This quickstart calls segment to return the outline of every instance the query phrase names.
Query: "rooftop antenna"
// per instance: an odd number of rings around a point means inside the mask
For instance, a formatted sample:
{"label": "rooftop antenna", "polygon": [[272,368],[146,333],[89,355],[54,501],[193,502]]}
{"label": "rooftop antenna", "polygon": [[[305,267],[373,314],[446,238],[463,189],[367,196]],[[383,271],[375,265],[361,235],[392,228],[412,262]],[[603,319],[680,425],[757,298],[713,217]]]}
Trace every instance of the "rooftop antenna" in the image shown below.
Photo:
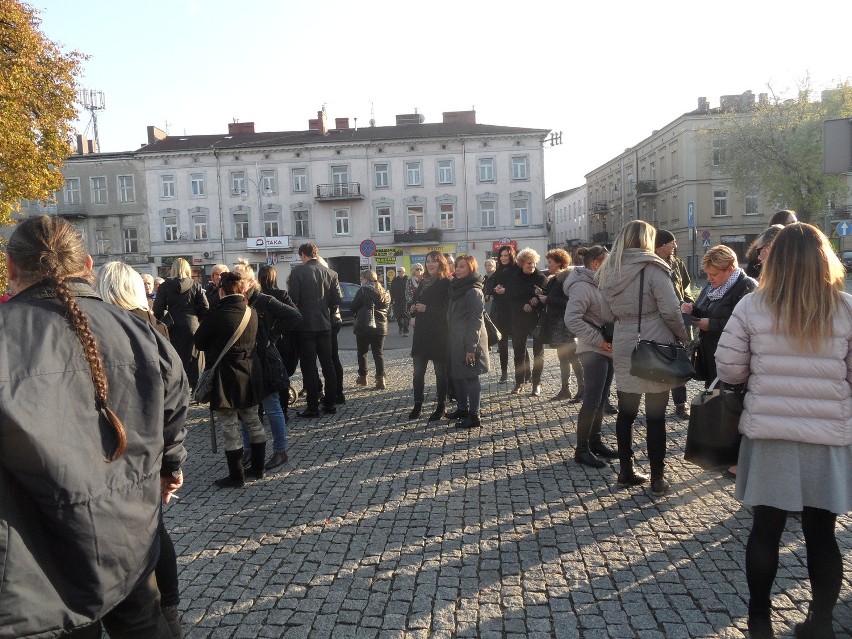
{"label": "rooftop antenna", "polygon": [[91,114],[89,123],[84,133],[88,131],[90,124],[93,128],[93,133],[97,152],[100,152],[99,136],[96,111],[105,110],[105,97],[103,92],[89,89],[80,89],[78,92],[78,102]]}
{"label": "rooftop antenna", "polygon": [[376,123],[374,116],[374,103],[371,99],[370,103],[371,105],[371,111],[369,123],[370,127],[375,127]]}

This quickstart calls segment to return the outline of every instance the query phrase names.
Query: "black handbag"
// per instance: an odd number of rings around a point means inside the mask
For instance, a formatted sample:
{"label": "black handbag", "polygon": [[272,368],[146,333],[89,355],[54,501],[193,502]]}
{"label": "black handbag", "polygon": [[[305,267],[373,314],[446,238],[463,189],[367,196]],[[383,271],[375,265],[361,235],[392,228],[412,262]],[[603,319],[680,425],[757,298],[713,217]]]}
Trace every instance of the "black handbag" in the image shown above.
{"label": "black handbag", "polygon": [[600,326],[589,321],[584,319],[585,322],[596,329],[600,332],[605,342],[612,344],[614,337],[614,323],[608,322]]}
{"label": "black handbag", "polygon": [[289,377],[282,357],[275,345],[269,345],[265,351],[262,364],[262,370],[265,394],[267,395],[283,390],[289,384]]}
{"label": "black handbag", "polygon": [[248,324],[251,316],[251,310],[248,306],[238,327],[221,352],[213,365],[201,372],[193,392],[193,399],[199,403],[208,403],[212,400],[213,389],[215,378],[215,371],[226,353],[241,336]]}
{"label": "black handbag", "polygon": [[531,332],[531,335],[533,339],[543,344],[549,343],[550,339],[550,322],[546,312],[539,314],[537,322]]}
{"label": "black handbag", "polygon": [[689,423],[684,452],[684,459],[707,470],[726,468],[737,463],[741,438],[738,426],[743,407],[745,391],[740,388],[732,387],[720,382],[717,377],[710,387],[694,397],[691,403]]}
{"label": "black handbag", "polygon": [[630,374],[639,378],[671,385],[680,386],[695,375],[695,371],[684,348],[676,344],[662,344],[652,340],[641,340],[642,301],[643,303],[644,267],[640,273],[640,284],[638,312],[639,316],[638,325],[637,343],[631,355],[631,363]]}
{"label": "black handbag", "polygon": [[487,336],[488,347],[494,346],[503,338],[501,333],[492,320],[487,311],[483,313],[483,317]]}

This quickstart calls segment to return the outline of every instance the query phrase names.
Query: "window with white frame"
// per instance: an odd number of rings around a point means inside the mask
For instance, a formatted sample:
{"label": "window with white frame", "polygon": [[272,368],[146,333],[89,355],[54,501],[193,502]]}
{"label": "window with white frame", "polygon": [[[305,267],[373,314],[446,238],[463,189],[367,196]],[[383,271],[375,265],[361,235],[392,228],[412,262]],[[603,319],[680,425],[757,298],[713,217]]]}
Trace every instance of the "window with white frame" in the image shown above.
{"label": "window with white frame", "polygon": [[656,162],[650,162],[650,179],[652,180],[656,180],[657,176],[656,166]]}
{"label": "window with white frame", "polygon": [[65,180],[64,197],[64,202],[67,204],[81,204],[80,179],[78,178],[70,178]]}
{"label": "window with white frame", "polygon": [[520,180],[529,180],[528,158],[525,156],[517,156],[511,158],[512,175],[512,179],[517,181]]}
{"label": "window with white frame", "polygon": [[280,234],[280,229],[279,214],[277,210],[268,210],[263,213],[264,231],[265,237],[278,237]]}
{"label": "window with white frame", "polygon": [[131,175],[121,175],[117,177],[118,193],[118,201],[121,203],[135,202],[135,190],[134,177]]}
{"label": "window with white frame", "polygon": [[527,199],[523,198],[513,199],[513,212],[514,226],[529,226],[529,203]]}
{"label": "window with white frame", "polygon": [[712,157],[712,163],[715,168],[725,163],[726,158],[726,150],[724,142],[720,140],[713,140]]}
{"label": "window with white frame", "polygon": [[208,240],[208,218],[206,214],[197,213],[192,216],[193,232],[193,240]]}
{"label": "window with white frame", "polygon": [[407,215],[408,229],[413,230],[425,230],[425,216],[424,207],[419,205],[409,205],[407,208]]}
{"label": "window with white frame", "polygon": [[406,174],[406,186],[421,186],[422,184],[421,162],[417,161],[413,162],[405,162]]}
{"label": "window with white frame", "polygon": [[231,193],[237,195],[243,194],[247,192],[246,185],[246,177],[244,171],[233,171],[230,173]]}
{"label": "window with white frame", "polygon": [[123,234],[124,254],[135,254],[139,252],[138,235],[138,228],[133,227],[123,229]]}
{"label": "window with white frame", "polygon": [[453,184],[454,180],[453,169],[453,160],[438,160],[438,183],[444,185]]}
{"label": "window with white frame", "polygon": [[261,192],[265,195],[277,194],[277,182],[275,170],[270,169],[260,170],[260,184]]}
{"label": "window with white frame", "polygon": [[347,208],[343,209],[334,209],[335,233],[337,235],[350,235],[350,209]]}
{"label": "window with white frame", "polygon": [[102,255],[107,255],[111,253],[111,245],[109,233],[109,229],[96,229],[95,233],[97,254]]}
{"label": "window with white frame", "polygon": [[347,196],[349,193],[349,167],[345,165],[336,165],[331,167],[331,174],[333,187],[335,196]]}
{"label": "window with white frame", "polygon": [[745,215],[760,215],[760,197],[759,193],[753,192],[745,194]]}
{"label": "window with white frame", "polygon": [[175,176],[170,174],[160,176],[160,199],[172,199],[176,197]]}
{"label": "window with white frame", "polygon": [[241,211],[233,213],[234,231],[234,238],[239,240],[249,238],[249,229],[248,214]]}
{"label": "window with white frame", "polygon": [[306,168],[293,168],[291,171],[292,191],[298,193],[307,191],[307,181]]}
{"label": "window with white frame", "polygon": [[453,203],[441,203],[439,210],[439,224],[441,229],[450,230],[455,229],[455,207]]}
{"label": "window with white frame", "polygon": [[714,190],[714,216],[727,216],[728,214],[727,204],[728,190]]}
{"label": "window with white frame", "polygon": [[192,197],[206,197],[205,178],[204,173],[195,173],[190,175],[190,193]]}
{"label": "window with white frame", "polygon": [[164,241],[169,242],[175,242],[179,240],[179,236],[178,219],[176,213],[162,216],[162,223],[164,235]]}
{"label": "window with white frame", "polygon": [[384,163],[374,165],[374,184],[375,188],[389,188],[390,177],[389,164]]}
{"label": "window with white frame", "polygon": [[107,177],[90,177],[91,191],[91,201],[95,204],[108,204]]}
{"label": "window with white frame", "polygon": [[494,163],[494,158],[479,158],[478,163],[478,182],[495,182]]}
{"label": "window with white frame", "polygon": [[310,214],[308,210],[293,210],[293,235],[299,237],[310,237]]}
{"label": "window with white frame", "polygon": [[388,233],[392,232],[392,214],[390,206],[378,206],[376,209],[376,213],[377,233]]}
{"label": "window with white frame", "polygon": [[494,200],[480,200],[479,204],[480,214],[481,226],[485,228],[496,227],[496,205]]}

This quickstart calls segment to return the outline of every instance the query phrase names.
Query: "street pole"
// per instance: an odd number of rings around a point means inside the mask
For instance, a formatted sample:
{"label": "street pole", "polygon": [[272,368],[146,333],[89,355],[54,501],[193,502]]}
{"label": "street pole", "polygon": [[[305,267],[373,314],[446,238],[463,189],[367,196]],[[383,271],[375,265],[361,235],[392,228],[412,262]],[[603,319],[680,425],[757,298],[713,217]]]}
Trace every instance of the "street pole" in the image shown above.
{"label": "street pole", "polygon": [[270,260],[268,243],[266,234],[265,223],[262,206],[262,197],[260,184],[261,180],[259,167],[257,161],[255,164],[257,181],[255,184],[258,196],[260,220],[265,252],[266,264],[268,267],[270,264]]}

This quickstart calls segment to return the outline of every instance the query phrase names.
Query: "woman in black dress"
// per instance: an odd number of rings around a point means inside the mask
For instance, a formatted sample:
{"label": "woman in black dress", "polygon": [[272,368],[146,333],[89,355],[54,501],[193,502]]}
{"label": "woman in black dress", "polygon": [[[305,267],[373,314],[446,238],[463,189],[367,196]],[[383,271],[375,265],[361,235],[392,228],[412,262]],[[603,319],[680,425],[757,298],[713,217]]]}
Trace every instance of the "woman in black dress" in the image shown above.
{"label": "woman in black dress", "polygon": [[498,261],[495,272],[488,278],[485,285],[485,295],[491,298],[491,318],[501,334],[501,338],[497,344],[501,371],[500,383],[507,382],[508,350],[508,343],[511,332],[511,307],[506,291],[506,286],[510,278],[518,269],[515,259],[515,250],[511,245],[501,246],[498,252]]}

